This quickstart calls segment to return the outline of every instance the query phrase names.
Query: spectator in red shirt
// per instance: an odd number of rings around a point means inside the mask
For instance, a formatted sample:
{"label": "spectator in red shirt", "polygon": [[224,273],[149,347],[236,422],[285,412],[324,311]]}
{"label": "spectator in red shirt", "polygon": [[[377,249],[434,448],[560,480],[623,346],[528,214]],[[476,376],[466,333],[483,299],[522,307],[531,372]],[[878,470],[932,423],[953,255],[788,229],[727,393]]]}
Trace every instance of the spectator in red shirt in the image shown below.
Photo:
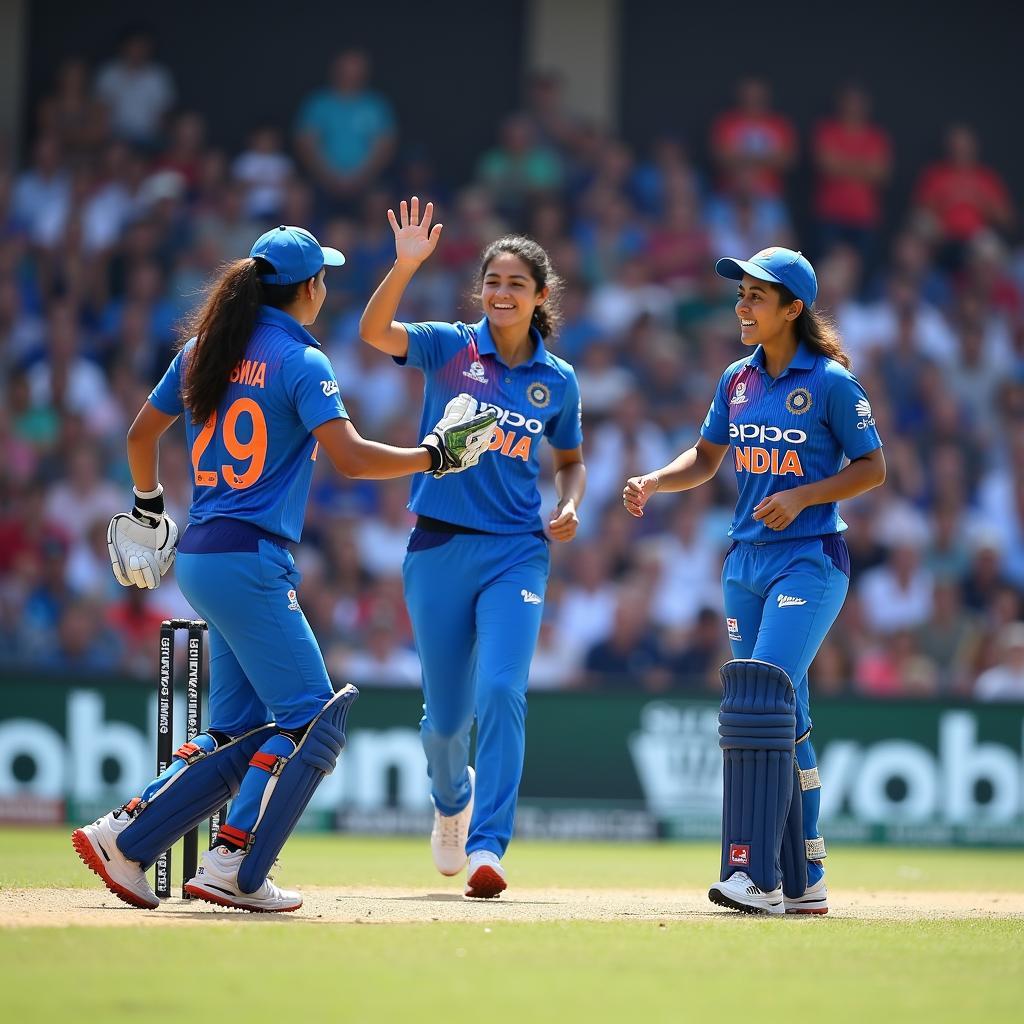
{"label": "spectator in red shirt", "polygon": [[758,191],[768,197],[779,197],[783,190],[782,174],[793,164],[796,154],[796,135],[791,121],[771,110],[771,96],[767,85],[761,79],[749,78],[738,83],[736,108],[719,115],[712,125],[711,138],[712,155],[721,172],[723,190],[731,190],[733,175],[740,169],[755,168]]}
{"label": "spectator in red shirt", "polygon": [[826,252],[839,242],[849,245],[858,251],[864,265],[871,263],[871,241],[881,221],[880,187],[888,180],[891,167],[890,142],[885,132],[869,120],[869,98],[861,88],[851,85],[843,89],[837,98],[835,115],[821,121],[814,132],[813,157],[818,174],[815,209],[820,228],[822,251]]}
{"label": "spectator in red shirt", "polygon": [[914,194],[914,204],[928,219],[944,245],[940,260],[947,270],[957,270],[962,266],[966,251],[966,244],[979,232],[988,227],[1004,231],[1011,226],[1013,214],[1011,199],[1007,187],[999,175],[979,161],[977,141],[973,131],[965,125],[954,125],[949,129],[946,139],[946,158],[926,168],[919,179]]}

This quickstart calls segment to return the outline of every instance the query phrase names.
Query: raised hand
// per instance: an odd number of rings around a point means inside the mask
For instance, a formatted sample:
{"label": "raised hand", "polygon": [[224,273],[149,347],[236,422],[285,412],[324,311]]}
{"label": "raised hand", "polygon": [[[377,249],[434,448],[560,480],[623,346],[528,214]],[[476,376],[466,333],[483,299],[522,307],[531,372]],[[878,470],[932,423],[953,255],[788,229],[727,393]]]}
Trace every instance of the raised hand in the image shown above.
{"label": "raised hand", "polygon": [[398,218],[392,209],[388,209],[388,218],[395,236],[396,262],[417,267],[434,252],[442,230],[442,223],[437,223],[431,229],[431,223],[433,216],[433,204],[427,201],[421,221],[418,197],[413,196],[410,202],[401,201]]}

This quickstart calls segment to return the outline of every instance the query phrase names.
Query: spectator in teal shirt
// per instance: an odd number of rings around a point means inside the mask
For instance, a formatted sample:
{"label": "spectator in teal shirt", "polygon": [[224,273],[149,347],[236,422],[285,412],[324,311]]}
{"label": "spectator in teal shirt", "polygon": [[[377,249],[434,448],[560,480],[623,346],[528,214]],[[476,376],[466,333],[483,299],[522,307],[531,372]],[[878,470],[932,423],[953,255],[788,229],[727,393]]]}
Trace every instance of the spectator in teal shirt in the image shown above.
{"label": "spectator in teal shirt", "polygon": [[360,50],[347,50],[336,56],[330,68],[329,87],[316,91],[303,102],[296,123],[296,143],[299,156],[324,197],[334,206],[348,206],[362,194],[391,160],[395,147],[395,120],[391,105],[385,98],[367,88],[370,71],[369,57]]}

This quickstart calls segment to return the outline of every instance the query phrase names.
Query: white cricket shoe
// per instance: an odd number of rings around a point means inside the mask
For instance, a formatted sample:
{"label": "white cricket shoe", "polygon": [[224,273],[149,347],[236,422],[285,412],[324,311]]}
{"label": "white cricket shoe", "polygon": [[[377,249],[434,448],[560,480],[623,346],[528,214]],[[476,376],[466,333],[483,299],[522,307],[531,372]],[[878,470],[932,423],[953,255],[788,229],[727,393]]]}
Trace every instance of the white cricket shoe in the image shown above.
{"label": "white cricket shoe", "polygon": [[216,905],[254,912],[292,912],[302,907],[302,897],[298,892],[277,888],[268,877],[254,893],[244,893],[238,887],[237,878],[245,853],[241,850],[229,850],[225,847],[219,846],[203,853],[202,862],[195,877],[185,883],[184,890],[190,895]]}
{"label": "white cricket shoe", "polygon": [[75,830],[72,834],[72,843],[81,860],[102,879],[108,890],[127,904],[142,909],[154,909],[160,907],[160,901],[151,887],[144,871],[139,863],[125,857],[116,846],[116,838],[133,819],[127,812],[120,808],[110,812],[93,823]]}
{"label": "white cricket shoe", "polygon": [[453,876],[459,873],[466,864],[467,856],[465,851],[473,811],[475,791],[475,773],[473,767],[468,767],[471,791],[469,801],[463,809],[454,815],[446,816],[435,808],[434,820],[431,836],[431,847],[434,863],[440,873],[446,876]]}
{"label": "white cricket shoe", "polygon": [[716,882],[709,890],[708,896],[711,902],[717,905],[737,910],[744,913],[757,914],[782,915],[785,913],[783,891],[781,886],[770,892],[763,892],[745,872],[737,871],[724,881]]}
{"label": "white cricket shoe", "polygon": [[475,851],[469,855],[469,865],[467,871],[467,883],[464,895],[470,898],[480,898],[485,899],[497,897],[507,888],[507,880],[499,858],[492,851]]}
{"label": "white cricket shoe", "polygon": [[788,914],[824,914],[828,913],[827,891],[824,876],[817,883],[808,887],[802,895],[794,900],[784,896],[785,911]]}

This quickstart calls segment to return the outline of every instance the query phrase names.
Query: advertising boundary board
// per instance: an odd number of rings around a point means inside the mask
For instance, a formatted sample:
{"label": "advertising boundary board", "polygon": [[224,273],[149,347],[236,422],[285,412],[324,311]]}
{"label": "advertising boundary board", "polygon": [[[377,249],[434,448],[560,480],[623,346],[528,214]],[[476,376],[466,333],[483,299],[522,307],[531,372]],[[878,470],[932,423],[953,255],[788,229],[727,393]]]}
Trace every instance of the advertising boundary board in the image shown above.
{"label": "advertising boundary board", "polygon": [[[822,828],[829,841],[1024,846],[1024,705],[835,700],[816,700],[814,737],[822,775]],[[550,838],[667,839],[712,838],[718,835],[721,793],[721,756],[717,742],[717,703],[712,699],[619,692],[537,693],[529,697],[527,755],[516,834]],[[137,792],[151,778],[156,727],[155,688],[136,680],[85,677],[74,682],[26,673],[0,674],[0,822],[86,821]],[[304,827],[377,833],[425,833],[430,821],[429,789],[417,731],[422,696],[414,689],[364,687],[350,719],[349,743],[337,771],[322,784],[303,822]],[[184,726],[184,706],[173,718]]]}

